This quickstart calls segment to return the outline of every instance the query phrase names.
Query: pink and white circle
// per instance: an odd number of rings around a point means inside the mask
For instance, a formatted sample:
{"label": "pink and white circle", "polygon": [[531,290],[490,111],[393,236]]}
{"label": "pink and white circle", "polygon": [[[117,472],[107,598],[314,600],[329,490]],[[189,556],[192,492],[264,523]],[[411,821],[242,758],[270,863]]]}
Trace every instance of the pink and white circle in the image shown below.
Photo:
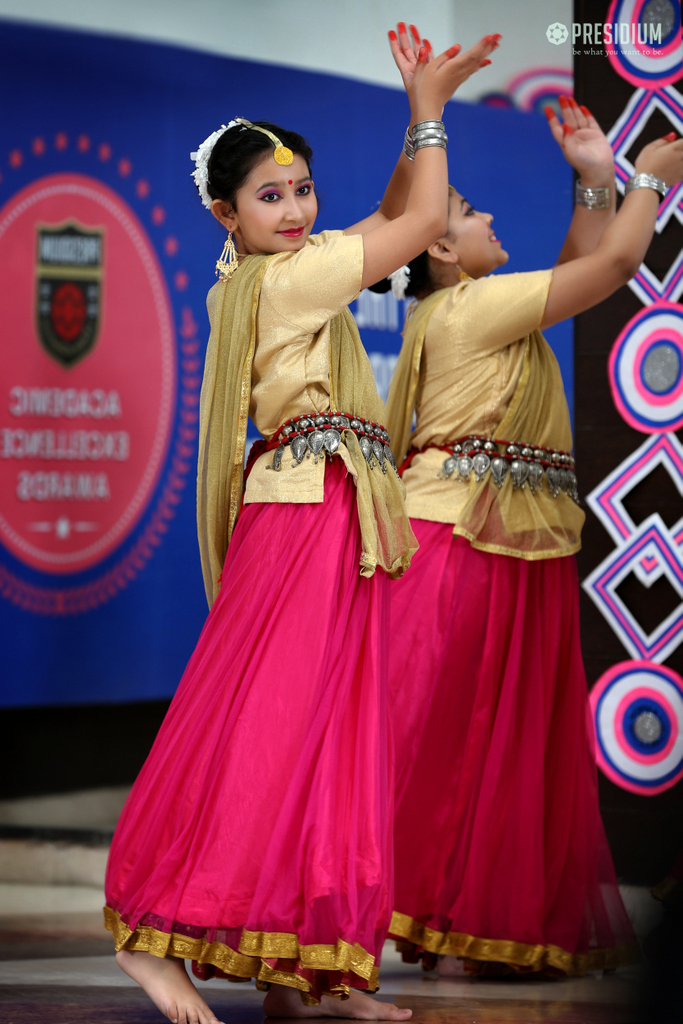
{"label": "pink and white circle", "polygon": [[[627,323],[615,342],[610,355],[608,370],[613,399],[619,412],[626,422],[635,429],[645,433],[662,433],[676,430],[683,426],[683,306],[661,300],[641,311]],[[664,360],[661,365],[666,365],[665,379],[657,385],[647,373],[648,365],[657,359]]]}
{"label": "pink and white circle", "polygon": [[[603,32],[605,50],[614,70],[624,79],[636,86],[654,90],[677,82],[683,75],[683,40],[681,30],[681,9],[680,0],[664,0],[654,12],[650,0],[612,0],[606,17]],[[658,13],[660,21],[654,22]],[[609,25],[609,33],[604,31]]]}
{"label": "pink and white circle", "polygon": [[652,796],[669,789],[683,777],[683,680],[672,670],[649,661],[627,661],[615,665],[600,678],[591,691],[590,699],[596,734],[596,759],[599,767],[610,780],[622,788],[641,795]]}

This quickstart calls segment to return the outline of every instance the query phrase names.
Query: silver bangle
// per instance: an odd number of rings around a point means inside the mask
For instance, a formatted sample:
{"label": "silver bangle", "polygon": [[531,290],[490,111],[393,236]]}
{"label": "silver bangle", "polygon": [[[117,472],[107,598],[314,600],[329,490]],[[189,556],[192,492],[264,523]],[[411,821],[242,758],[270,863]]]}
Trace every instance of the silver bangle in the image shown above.
{"label": "silver bangle", "polygon": [[649,173],[637,173],[628,179],[625,186],[625,194],[640,188],[650,188],[658,192],[664,200],[668,190],[665,182],[661,179]]}
{"label": "silver bangle", "polygon": [[408,159],[412,161],[414,160],[414,155],[415,151],[411,134],[410,126],[408,127],[405,133],[403,147],[403,152]]}
{"label": "silver bangle", "polygon": [[575,189],[575,200],[576,204],[590,210],[594,210],[609,209],[611,202],[611,191],[609,187],[604,187],[592,188],[583,186],[577,179]]}
{"label": "silver bangle", "polygon": [[413,128],[413,138],[415,137],[415,133],[423,129],[432,128],[440,129],[441,131],[445,131],[445,126],[443,121],[435,120],[426,120],[415,124]]}
{"label": "silver bangle", "polygon": [[447,138],[445,131],[441,128],[425,128],[413,134],[413,144],[419,138]]}
{"label": "silver bangle", "polygon": [[416,152],[421,148],[432,147],[439,147],[447,149],[447,136],[440,136],[438,137],[434,137],[424,138],[420,137],[414,141],[414,148]]}

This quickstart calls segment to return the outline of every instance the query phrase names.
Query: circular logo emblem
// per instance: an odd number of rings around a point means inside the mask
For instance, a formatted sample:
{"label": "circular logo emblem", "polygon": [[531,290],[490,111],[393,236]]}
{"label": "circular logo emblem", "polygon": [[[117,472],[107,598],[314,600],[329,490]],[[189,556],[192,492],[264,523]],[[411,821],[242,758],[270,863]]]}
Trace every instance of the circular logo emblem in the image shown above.
{"label": "circular logo emblem", "polygon": [[627,323],[614,344],[609,361],[609,378],[615,405],[626,422],[635,429],[647,433],[673,432],[683,426],[683,307],[663,301],[658,301],[640,312]]}
{"label": "circular logo emblem", "polygon": [[112,553],[133,530],[150,501],[162,468],[172,430],[176,388],[176,362],[173,318],[164,280],[153,247],[137,217],[122,197],[98,180],[80,174],[58,174],[36,180],[13,197],[0,212],[0,254],[5,270],[0,282],[4,331],[4,390],[0,403],[0,538],[16,558],[35,569],[54,574],[76,573],[95,565]]}
{"label": "circular logo emblem", "polygon": [[568,29],[564,24],[558,23],[553,23],[547,28],[546,35],[548,40],[555,45],[559,45],[565,42],[568,37]]}
{"label": "circular logo emblem", "polygon": [[683,680],[672,670],[648,661],[626,661],[616,665],[600,678],[589,695],[594,719],[597,742],[596,755],[598,765],[608,778],[623,789],[646,796],[656,795],[673,786],[683,775]]}
{"label": "circular logo emblem", "polygon": [[677,82],[683,75],[683,47],[680,0],[613,0],[604,22],[611,28],[611,42],[606,39],[604,44],[609,59],[615,71],[633,85],[650,89],[657,89]]}

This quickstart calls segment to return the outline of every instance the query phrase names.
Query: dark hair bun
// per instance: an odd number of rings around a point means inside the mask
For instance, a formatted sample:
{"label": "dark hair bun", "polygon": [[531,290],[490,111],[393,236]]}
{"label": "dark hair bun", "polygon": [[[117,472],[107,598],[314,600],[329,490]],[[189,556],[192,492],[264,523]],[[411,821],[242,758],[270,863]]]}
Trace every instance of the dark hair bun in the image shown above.
{"label": "dark hair bun", "polygon": [[386,293],[391,290],[391,282],[388,277],[379,281],[374,284],[369,286],[369,290],[376,293],[381,294]]}

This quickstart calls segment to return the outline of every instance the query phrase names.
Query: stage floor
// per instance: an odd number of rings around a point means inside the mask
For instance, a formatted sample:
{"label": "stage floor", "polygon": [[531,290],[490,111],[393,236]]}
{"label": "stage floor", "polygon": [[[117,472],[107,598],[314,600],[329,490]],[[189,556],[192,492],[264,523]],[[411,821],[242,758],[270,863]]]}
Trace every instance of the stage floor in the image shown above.
{"label": "stage floor", "polygon": [[[101,898],[97,890],[76,886],[32,886],[0,883],[0,1020],[9,1024],[151,1024],[165,1020],[133,982],[117,969],[97,905]],[[464,977],[444,978],[422,972],[418,966],[404,965],[388,942],[383,957],[380,998],[413,1008],[415,1024],[465,1024],[506,1024],[543,1021],[558,1024],[625,1024],[634,1019],[638,988],[638,969],[630,969],[605,976],[592,975],[582,979],[532,981],[519,979],[512,981],[477,980]],[[250,985],[234,985],[216,980],[199,985],[202,993],[224,1024],[259,1024],[264,1019],[261,1009],[262,996]]]}

